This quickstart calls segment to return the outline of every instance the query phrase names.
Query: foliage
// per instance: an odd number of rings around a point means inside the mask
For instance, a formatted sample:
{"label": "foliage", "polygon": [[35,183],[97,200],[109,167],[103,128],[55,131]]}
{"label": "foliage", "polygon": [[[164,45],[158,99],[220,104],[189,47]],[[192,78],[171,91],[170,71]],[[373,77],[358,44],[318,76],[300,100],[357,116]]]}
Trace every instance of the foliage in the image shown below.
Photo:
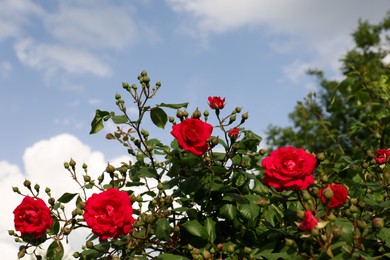
{"label": "foliage", "polygon": [[[116,131],[106,135],[106,139],[118,141],[128,152],[129,161],[118,165],[109,165],[95,180],[88,171],[88,165],[82,164],[81,174],[79,164],[71,159],[63,165],[80,188],[80,193],[66,193],[58,198],[53,198],[48,187],[43,195],[38,185],[26,180],[23,185],[34,198],[46,198],[54,223],[42,237],[22,236],[12,229],[8,232],[21,244],[18,257],[30,254],[40,257],[35,249],[43,242],[52,240],[46,255],[46,259],[61,259],[65,253],[63,246],[69,235],[81,228],[89,228],[84,219],[84,209],[91,192],[99,193],[114,188],[127,193],[132,203],[134,222],[129,233],[103,240],[92,232],[80,250],[74,253],[74,258],[87,259],[290,259],[377,259],[390,257],[390,168],[386,151],[382,153],[381,164],[375,161],[375,152],[388,144],[390,94],[388,72],[385,68],[377,69],[382,64],[372,61],[369,66],[351,66],[346,78],[340,83],[324,80],[321,72],[312,72],[321,79],[324,90],[318,95],[312,94],[297,106],[291,117],[296,126],[289,128],[270,128],[269,142],[275,148],[292,144],[297,148],[280,149],[271,153],[259,148],[261,137],[244,126],[248,116],[239,106],[228,112],[222,98],[209,98],[211,111],[195,109],[191,114],[187,111],[189,104],[151,103],[162,85],[158,81],[153,87],[145,70],[138,77],[139,85],[122,83],[124,93],[138,109],[132,114],[121,94],[115,94],[115,101],[119,112],[97,110],[91,125],[91,135],[103,130],[108,119],[118,126]],[[191,137],[182,137],[187,146],[181,147],[176,139],[168,144],[152,136],[144,126],[149,118],[156,127],[164,131],[190,118],[198,119],[213,125],[212,135],[206,140],[197,137],[193,129],[186,130]],[[363,51],[345,58],[351,60],[373,55],[373,44],[380,45],[376,36],[364,41],[363,33],[378,33],[388,28],[388,19],[379,26],[372,26],[364,22],[360,23],[361,33],[353,34]],[[195,155],[187,148],[193,141],[206,142],[207,149],[202,155]],[[299,176],[301,169],[305,169],[305,176],[311,174],[307,186],[287,185],[297,181],[290,175]],[[315,155],[316,159],[311,168],[302,163],[302,156],[313,159]],[[279,178],[288,181],[276,191],[274,184]],[[263,157],[268,157],[267,170],[261,166]],[[274,178],[265,185],[263,181],[266,174]],[[12,187],[15,192],[27,196],[17,187]],[[108,206],[106,218],[113,210]],[[371,76],[371,70],[382,75]]]}

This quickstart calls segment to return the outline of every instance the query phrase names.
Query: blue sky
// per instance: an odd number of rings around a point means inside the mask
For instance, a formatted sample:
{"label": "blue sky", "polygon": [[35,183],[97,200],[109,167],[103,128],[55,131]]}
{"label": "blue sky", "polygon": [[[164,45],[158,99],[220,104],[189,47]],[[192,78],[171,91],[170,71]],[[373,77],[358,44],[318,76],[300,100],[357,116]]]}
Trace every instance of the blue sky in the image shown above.
{"label": "blue sky", "polygon": [[[0,176],[2,180],[2,195],[9,196],[9,187],[17,185],[26,176],[40,182],[45,180],[49,186],[60,182],[58,175],[66,174],[62,169],[62,162],[72,157],[93,163],[97,172],[101,172],[106,162],[121,159],[125,152],[118,143],[106,141],[103,134],[89,136],[90,124],[96,108],[107,110],[114,109],[114,97],[116,92],[124,94],[121,87],[122,82],[136,83],[136,76],[144,69],[148,71],[152,82],[161,81],[162,86],[155,102],[190,102],[190,112],[197,107],[202,110],[207,109],[207,96],[223,96],[227,99],[226,111],[240,105],[250,116],[245,126],[261,134],[269,124],[288,125],[288,114],[298,100],[302,98],[311,90],[315,90],[315,81],[304,74],[308,68],[323,69],[328,77],[338,77],[339,59],[349,49],[353,47],[350,34],[356,27],[359,18],[366,19],[374,23],[380,21],[390,8],[389,0],[367,1],[363,0],[325,1],[297,0],[235,0],[135,0],[131,1],[107,0],[62,1],[0,0],[0,106],[2,124],[0,139]],[[0,222],[12,229],[12,216],[1,217]],[[148,129],[155,137],[165,136],[161,129]],[[9,206],[12,210],[20,197],[11,197]],[[0,236],[0,243],[13,241],[7,237]]]}

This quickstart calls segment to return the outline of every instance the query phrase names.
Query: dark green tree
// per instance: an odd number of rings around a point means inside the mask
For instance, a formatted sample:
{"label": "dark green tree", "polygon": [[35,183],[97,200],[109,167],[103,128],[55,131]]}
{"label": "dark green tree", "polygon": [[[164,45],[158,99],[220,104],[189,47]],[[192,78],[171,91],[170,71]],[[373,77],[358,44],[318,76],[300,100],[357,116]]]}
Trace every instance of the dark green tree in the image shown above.
{"label": "dark green tree", "polygon": [[352,35],[356,46],[341,59],[342,63],[341,72],[346,78],[340,82],[326,79],[322,71],[310,70],[307,74],[315,76],[319,84],[319,90],[315,93],[309,93],[302,101],[298,101],[296,106],[289,116],[293,126],[286,127],[269,126],[267,133],[267,144],[272,148],[291,145],[308,149],[317,153],[326,152],[331,163],[336,163],[343,156],[352,156],[356,159],[362,159],[373,156],[377,149],[383,147],[390,148],[390,67],[385,63],[384,58],[390,55],[390,39],[389,35],[390,25],[390,13],[378,24],[372,24],[367,21],[360,21],[356,31]]}

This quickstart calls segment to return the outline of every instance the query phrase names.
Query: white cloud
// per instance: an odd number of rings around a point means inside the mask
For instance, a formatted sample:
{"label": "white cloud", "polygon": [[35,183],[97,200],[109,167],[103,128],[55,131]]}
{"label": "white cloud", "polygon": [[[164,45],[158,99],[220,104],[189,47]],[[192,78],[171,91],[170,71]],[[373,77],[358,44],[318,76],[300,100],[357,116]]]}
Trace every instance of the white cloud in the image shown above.
{"label": "white cloud", "polygon": [[121,4],[113,5],[111,1],[65,1],[59,3],[59,11],[54,13],[48,13],[44,19],[47,30],[50,33],[59,41],[68,45],[91,49],[102,48],[123,49],[136,42],[139,38],[139,33],[136,22],[132,19],[135,13],[135,9],[131,5],[125,4]]}
{"label": "white cloud", "polygon": [[38,70],[43,70],[49,77],[59,71],[63,70],[67,72],[76,74],[89,73],[99,76],[107,76],[111,74],[111,69],[104,62],[100,60],[93,54],[86,50],[68,47],[61,45],[36,43],[33,39],[25,39],[17,42],[14,47],[19,61],[25,65]]}
{"label": "white cloud", "polygon": [[233,0],[166,0],[169,6],[178,13],[183,15],[183,20],[180,30],[206,41],[215,34],[219,34],[235,30],[239,28],[260,28],[265,29],[267,35],[280,36],[281,40],[277,41],[273,39],[270,47],[277,51],[291,53],[296,51],[314,54],[313,60],[301,63],[313,64],[321,68],[329,68],[335,72],[338,71],[340,65],[338,59],[344,54],[346,50],[352,47],[350,34],[357,26],[358,18],[367,19],[373,22],[377,22],[384,17],[389,7],[387,0],[377,0],[374,5],[370,2],[363,0],[351,0],[339,1],[335,0],[325,1],[297,0],[276,0],[272,1],[256,0],[237,1]]}
{"label": "white cloud", "polygon": [[18,36],[22,34],[23,28],[28,22],[30,16],[35,15],[41,15],[43,11],[41,8],[30,0],[4,0],[0,2],[0,40]]}
{"label": "white cloud", "polygon": [[[40,197],[46,201],[47,197],[44,192],[45,187],[50,187],[52,191],[52,195],[57,198],[65,192],[76,192],[80,191],[79,187],[72,179],[69,172],[63,168],[63,163],[73,158],[77,163],[76,167],[80,178],[83,173],[82,165],[84,161],[88,166],[88,174],[94,178],[101,174],[107,165],[107,162],[102,152],[93,151],[90,147],[84,144],[77,138],[68,134],[62,134],[46,140],[42,140],[34,144],[26,149],[23,157],[24,167],[24,173],[18,166],[5,161],[0,161],[0,177],[1,179],[0,196],[7,199],[2,201],[2,214],[0,214],[0,247],[3,259],[16,259],[16,254],[19,246],[7,233],[7,229],[14,229],[13,224],[13,216],[12,212],[21,201],[22,197],[12,191],[12,186],[18,186],[25,193],[27,192],[22,185],[25,179],[29,179],[33,184],[38,183],[41,187],[41,192]],[[78,231],[70,238],[70,244],[74,250],[79,250],[89,231],[88,229]],[[129,160],[129,156],[123,156],[118,158],[111,158],[111,164],[120,166],[120,162]]]}

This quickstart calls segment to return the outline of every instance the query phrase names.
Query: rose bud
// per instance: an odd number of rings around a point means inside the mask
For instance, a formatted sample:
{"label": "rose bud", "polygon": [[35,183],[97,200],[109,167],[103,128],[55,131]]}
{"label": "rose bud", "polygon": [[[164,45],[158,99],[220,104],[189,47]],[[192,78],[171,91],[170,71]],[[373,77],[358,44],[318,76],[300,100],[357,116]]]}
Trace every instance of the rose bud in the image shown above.
{"label": "rose bud", "polygon": [[222,99],[222,98],[218,96],[214,96],[214,97],[209,96],[208,99],[210,108],[213,109],[218,109],[216,110],[223,109],[225,105],[225,98]]}

